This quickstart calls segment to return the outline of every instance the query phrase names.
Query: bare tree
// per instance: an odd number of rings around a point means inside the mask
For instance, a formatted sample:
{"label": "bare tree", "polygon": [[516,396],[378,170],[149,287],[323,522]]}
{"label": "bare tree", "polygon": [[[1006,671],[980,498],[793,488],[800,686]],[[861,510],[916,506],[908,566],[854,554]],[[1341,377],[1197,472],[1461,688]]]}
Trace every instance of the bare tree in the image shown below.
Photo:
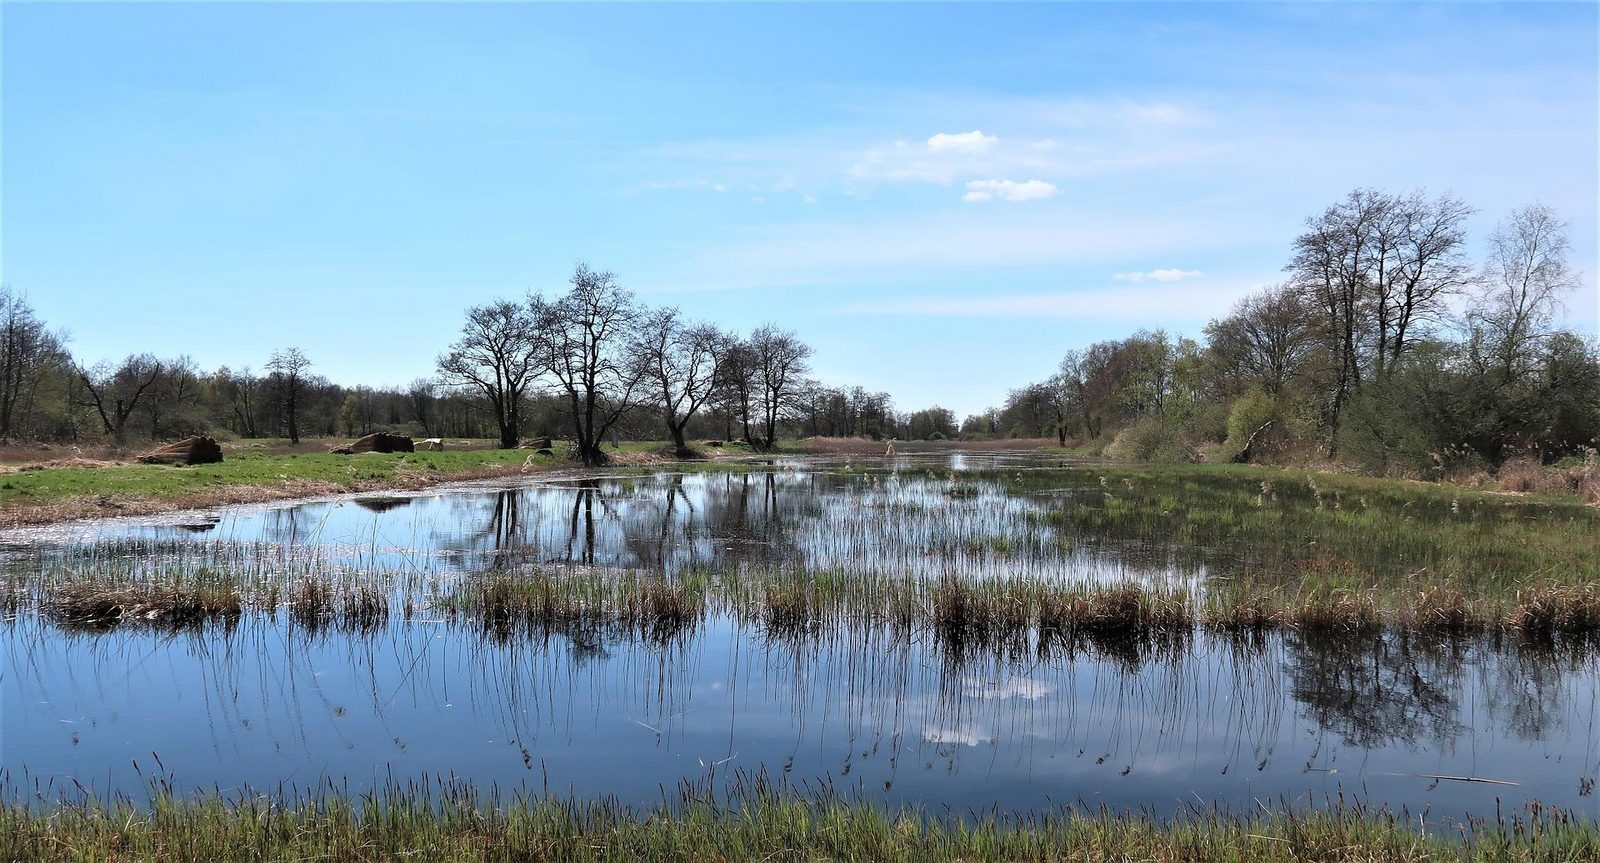
{"label": "bare tree", "polygon": [[1225,381],[1243,380],[1258,383],[1269,394],[1277,395],[1302,371],[1316,347],[1317,337],[1303,296],[1287,285],[1276,285],[1239,301],[1228,317],[1211,322],[1205,330],[1213,360]]}
{"label": "bare tree", "polygon": [[300,440],[299,409],[306,381],[306,372],[312,365],[312,361],[297,347],[291,347],[274,352],[271,356],[267,367],[277,388],[284,419],[291,443],[298,444]]}
{"label": "bare tree", "polygon": [[77,373],[88,396],[83,403],[95,409],[105,431],[119,442],[124,439],[128,420],[140,403],[156,384],[162,374],[162,364],[151,354],[128,355],[116,368],[103,364],[87,370],[79,368]]}
{"label": "bare tree", "polygon": [[762,422],[762,447],[770,450],[775,443],[777,422],[790,407],[796,390],[809,369],[807,361],[813,350],[797,338],[794,333],[777,329],[774,325],[768,324],[756,329],[748,343],[754,368]]}
{"label": "bare tree", "polygon": [[[756,355],[749,343],[741,339],[731,338],[725,345],[719,367],[719,383],[715,397],[720,408],[730,423],[735,419],[739,421],[742,439],[753,448],[759,445],[754,433],[758,421],[756,417],[759,387]],[[730,425],[726,437],[733,437]]]}
{"label": "bare tree", "polygon": [[413,420],[417,422],[426,436],[433,436],[433,418],[438,387],[437,381],[427,378],[419,378],[412,381],[406,392],[406,402]]}
{"label": "bare tree", "polygon": [[143,411],[148,422],[152,439],[159,439],[166,433],[181,435],[193,432],[197,425],[191,413],[200,395],[200,381],[198,367],[188,355],[181,356],[161,362],[162,372],[143,401]]}
{"label": "bare tree", "polygon": [[447,384],[474,388],[488,399],[495,417],[502,448],[514,448],[519,444],[521,407],[524,396],[539,374],[540,362],[535,317],[527,306],[507,301],[469,308],[460,339],[437,362],[441,377]]}
{"label": "bare tree", "polygon": [[1367,378],[1387,379],[1399,365],[1406,351],[1417,341],[1419,329],[1441,317],[1449,298],[1470,282],[1470,272],[1463,259],[1464,223],[1474,210],[1448,194],[1429,202],[1419,191],[1403,196],[1372,189],[1357,189],[1307,223],[1307,230],[1296,239],[1294,256],[1288,266],[1311,308],[1317,310],[1322,338],[1332,362],[1323,411],[1324,424],[1330,433],[1328,455],[1336,455],[1338,431],[1345,406]]}
{"label": "bare tree", "polygon": [[1489,254],[1482,280],[1482,291],[1468,311],[1470,339],[1474,352],[1496,365],[1504,378],[1513,379],[1530,374],[1540,347],[1554,331],[1552,323],[1561,305],[1562,295],[1581,286],[1581,279],[1570,268],[1566,259],[1569,247],[1565,224],[1550,207],[1537,204],[1517,209],[1499,224],[1489,240]]}
{"label": "bare tree", "polygon": [[1392,374],[1423,327],[1437,322],[1445,310],[1445,303],[1473,279],[1464,254],[1465,222],[1475,211],[1460,200],[1445,194],[1430,202],[1419,191],[1407,196],[1389,196],[1383,217],[1375,225],[1373,273],[1368,277],[1375,287],[1374,305],[1376,338],[1373,355],[1375,377],[1382,379]]}
{"label": "bare tree", "polygon": [[665,424],[679,456],[691,454],[685,439],[685,428],[695,414],[712,396],[719,384],[719,371],[727,338],[712,325],[683,323],[676,309],[660,309],[645,315],[640,325],[635,360],[643,365],[641,370],[659,397]]}
{"label": "bare tree", "polygon": [[606,460],[601,447],[608,432],[639,403],[645,378],[642,365],[629,354],[637,345],[637,328],[640,314],[631,293],[620,286],[612,273],[592,270],[582,263],[575,268],[568,293],[549,302],[537,295],[529,300],[535,322],[541,365],[553,378],[571,421],[579,456],[586,465],[598,465]]}
{"label": "bare tree", "polygon": [[256,415],[258,395],[262,384],[247,366],[236,373],[224,366],[214,374],[214,386],[226,400],[228,412],[232,416],[234,429],[240,435],[247,438],[259,437]]}
{"label": "bare tree", "polygon": [[0,439],[9,438],[21,431],[25,420],[21,416],[46,367],[64,361],[64,352],[58,339],[49,333],[22,296],[7,286],[0,285]]}

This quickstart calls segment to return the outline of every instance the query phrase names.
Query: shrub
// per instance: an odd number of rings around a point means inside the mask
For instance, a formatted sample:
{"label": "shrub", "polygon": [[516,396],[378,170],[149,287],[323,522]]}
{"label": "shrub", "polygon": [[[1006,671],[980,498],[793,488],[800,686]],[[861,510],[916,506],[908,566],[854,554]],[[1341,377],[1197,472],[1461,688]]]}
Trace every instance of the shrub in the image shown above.
{"label": "shrub", "polygon": [[1197,456],[1193,445],[1175,425],[1163,423],[1159,417],[1147,416],[1120,431],[1104,452],[1107,457],[1118,461],[1172,463],[1196,460]]}
{"label": "shrub", "polygon": [[1226,404],[1211,402],[1196,402],[1186,407],[1177,418],[1178,425],[1191,440],[1209,443],[1220,443],[1226,440],[1230,433],[1230,411]]}
{"label": "shrub", "polygon": [[1253,386],[1234,402],[1228,412],[1226,445],[1230,454],[1241,452],[1254,434],[1269,423],[1273,425],[1257,436],[1252,453],[1253,458],[1269,457],[1280,454],[1292,439],[1287,413],[1281,400],[1257,386]]}

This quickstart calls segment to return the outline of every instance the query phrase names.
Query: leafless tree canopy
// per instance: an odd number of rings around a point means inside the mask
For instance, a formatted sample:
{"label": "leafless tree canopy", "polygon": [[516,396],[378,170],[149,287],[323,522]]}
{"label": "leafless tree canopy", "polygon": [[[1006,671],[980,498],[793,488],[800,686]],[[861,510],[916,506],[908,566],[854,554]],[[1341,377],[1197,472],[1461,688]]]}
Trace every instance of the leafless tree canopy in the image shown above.
{"label": "leafless tree canopy", "polygon": [[299,409],[303,396],[308,371],[313,364],[304,352],[296,346],[276,351],[269,360],[267,367],[279,396],[287,432],[291,442],[297,444],[300,440]]}
{"label": "leafless tree canopy", "polygon": [[1360,188],[1307,223],[1306,230],[1296,239],[1294,255],[1288,267],[1311,309],[1316,310],[1325,347],[1333,359],[1333,372],[1324,401],[1324,420],[1335,441],[1346,404],[1368,379],[1386,379],[1431,325],[1442,319],[1447,301],[1470,283],[1471,271],[1464,258],[1464,223],[1474,210],[1448,195],[1430,201],[1419,192],[1401,195]]}
{"label": "leafless tree canopy", "polygon": [[598,464],[605,459],[601,446],[614,426],[644,399],[645,367],[630,354],[637,348],[640,313],[630,292],[621,287],[613,273],[593,270],[581,263],[571,276],[569,292],[550,301],[536,296],[531,301],[539,356],[567,410],[578,454],[586,464]]}
{"label": "leafless tree canopy", "polygon": [[489,402],[502,447],[510,448],[518,446],[521,429],[521,412],[524,398],[541,369],[542,358],[534,313],[526,304],[507,301],[469,308],[459,339],[437,361],[440,377],[446,384],[470,388],[481,394]]}
{"label": "leafless tree canopy", "polygon": [[1304,371],[1316,348],[1318,334],[1312,325],[1311,314],[1304,295],[1289,285],[1277,285],[1257,293],[1239,302],[1229,316],[1212,322],[1205,330],[1215,363],[1223,379],[1231,383],[1231,394],[1237,395],[1254,382],[1270,394],[1280,393],[1290,381]]}
{"label": "leafless tree canopy", "polygon": [[763,446],[770,449],[776,441],[777,422],[793,407],[804,376],[809,373],[808,360],[813,350],[798,339],[794,333],[778,329],[775,325],[768,324],[756,329],[748,343],[748,351],[758,395],[762,421]]}
{"label": "leafless tree canopy", "polygon": [[129,355],[117,366],[103,364],[78,372],[88,398],[85,404],[93,407],[107,434],[120,442],[124,437],[128,421],[141,401],[147,397],[162,373],[161,363],[152,354]]}
{"label": "leafless tree canopy", "polygon": [[1489,240],[1489,255],[1484,270],[1480,291],[1468,313],[1468,326],[1479,353],[1491,358],[1508,378],[1530,374],[1540,346],[1555,332],[1552,323],[1561,306],[1562,297],[1582,284],[1566,262],[1569,246],[1564,223],[1545,205],[1533,205],[1516,210],[1499,224]]}
{"label": "leafless tree canopy", "polygon": [[50,368],[65,362],[65,352],[59,340],[47,330],[21,295],[0,284],[0,439],[8,439],[24,431],[22,417],[33,413],[33,404]]}
{"label": "leafless tree canopy", "polygon": [[639,329],[636,361],[641,364],[641,371],[657,394],[666,428],[679,454],[689,453],[684,431],[688,423],[718,389],[724,358],[730,338],[712,325],[685,323],[676,308],[658,309],[643,316]]}

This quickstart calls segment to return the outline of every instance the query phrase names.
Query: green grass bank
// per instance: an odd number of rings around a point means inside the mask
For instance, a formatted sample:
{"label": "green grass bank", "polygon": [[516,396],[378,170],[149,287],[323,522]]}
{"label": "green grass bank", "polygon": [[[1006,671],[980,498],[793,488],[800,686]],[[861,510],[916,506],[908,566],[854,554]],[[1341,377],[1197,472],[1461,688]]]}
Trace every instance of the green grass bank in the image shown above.
{"label": "green grass bank", "polygon": [[459,784],[438,781],[369,795],[178,797],[161,790],[143,801],[83,799],[43,808],[11,803],[0,809],[0,859],[22,863],[71,860],[258,861],[1143,861],[1154,863],[1257,861],[1419,861],[1566,863],[1600,860],[1600,830],[1591,820],[1535,806],[1509,807],[1498,819],[1442,820],[1342,803],[1323,808],[1261,808],[1254,814],[1234,817],[1211,811],[1193,811],[1169,821],[1079,807],[1036,816],[933,817],[921,810],[887,808],[830,794],[801,796],[762,785],[712,800],[693,788],[678,789],[673,804],[638,810],[612,802],[477,792]]}

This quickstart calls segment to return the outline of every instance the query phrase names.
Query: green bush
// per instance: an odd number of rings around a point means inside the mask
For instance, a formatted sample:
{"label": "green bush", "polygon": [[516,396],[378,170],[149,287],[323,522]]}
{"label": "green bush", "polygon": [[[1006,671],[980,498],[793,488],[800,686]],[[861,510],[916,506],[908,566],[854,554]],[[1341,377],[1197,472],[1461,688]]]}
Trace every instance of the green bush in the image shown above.
{"label": "green bush", "polygon": [[1187,437],[1194,441],[1209,443],[1220,443],[1227,439],[1230,433],[1230,413],[1227,404],[1211,402],[1196,402],[1185,407],[1181,413],[1172,418]]}
{"label": "green bush", "polygon": [[1157,463],[1176,463],[1194,460],[1196,452],[1192,443],[1175,424],[1163,422],[1158,416],[1147,416],[1118,432],[1104,452],[1107,457],[1119,461]]}

